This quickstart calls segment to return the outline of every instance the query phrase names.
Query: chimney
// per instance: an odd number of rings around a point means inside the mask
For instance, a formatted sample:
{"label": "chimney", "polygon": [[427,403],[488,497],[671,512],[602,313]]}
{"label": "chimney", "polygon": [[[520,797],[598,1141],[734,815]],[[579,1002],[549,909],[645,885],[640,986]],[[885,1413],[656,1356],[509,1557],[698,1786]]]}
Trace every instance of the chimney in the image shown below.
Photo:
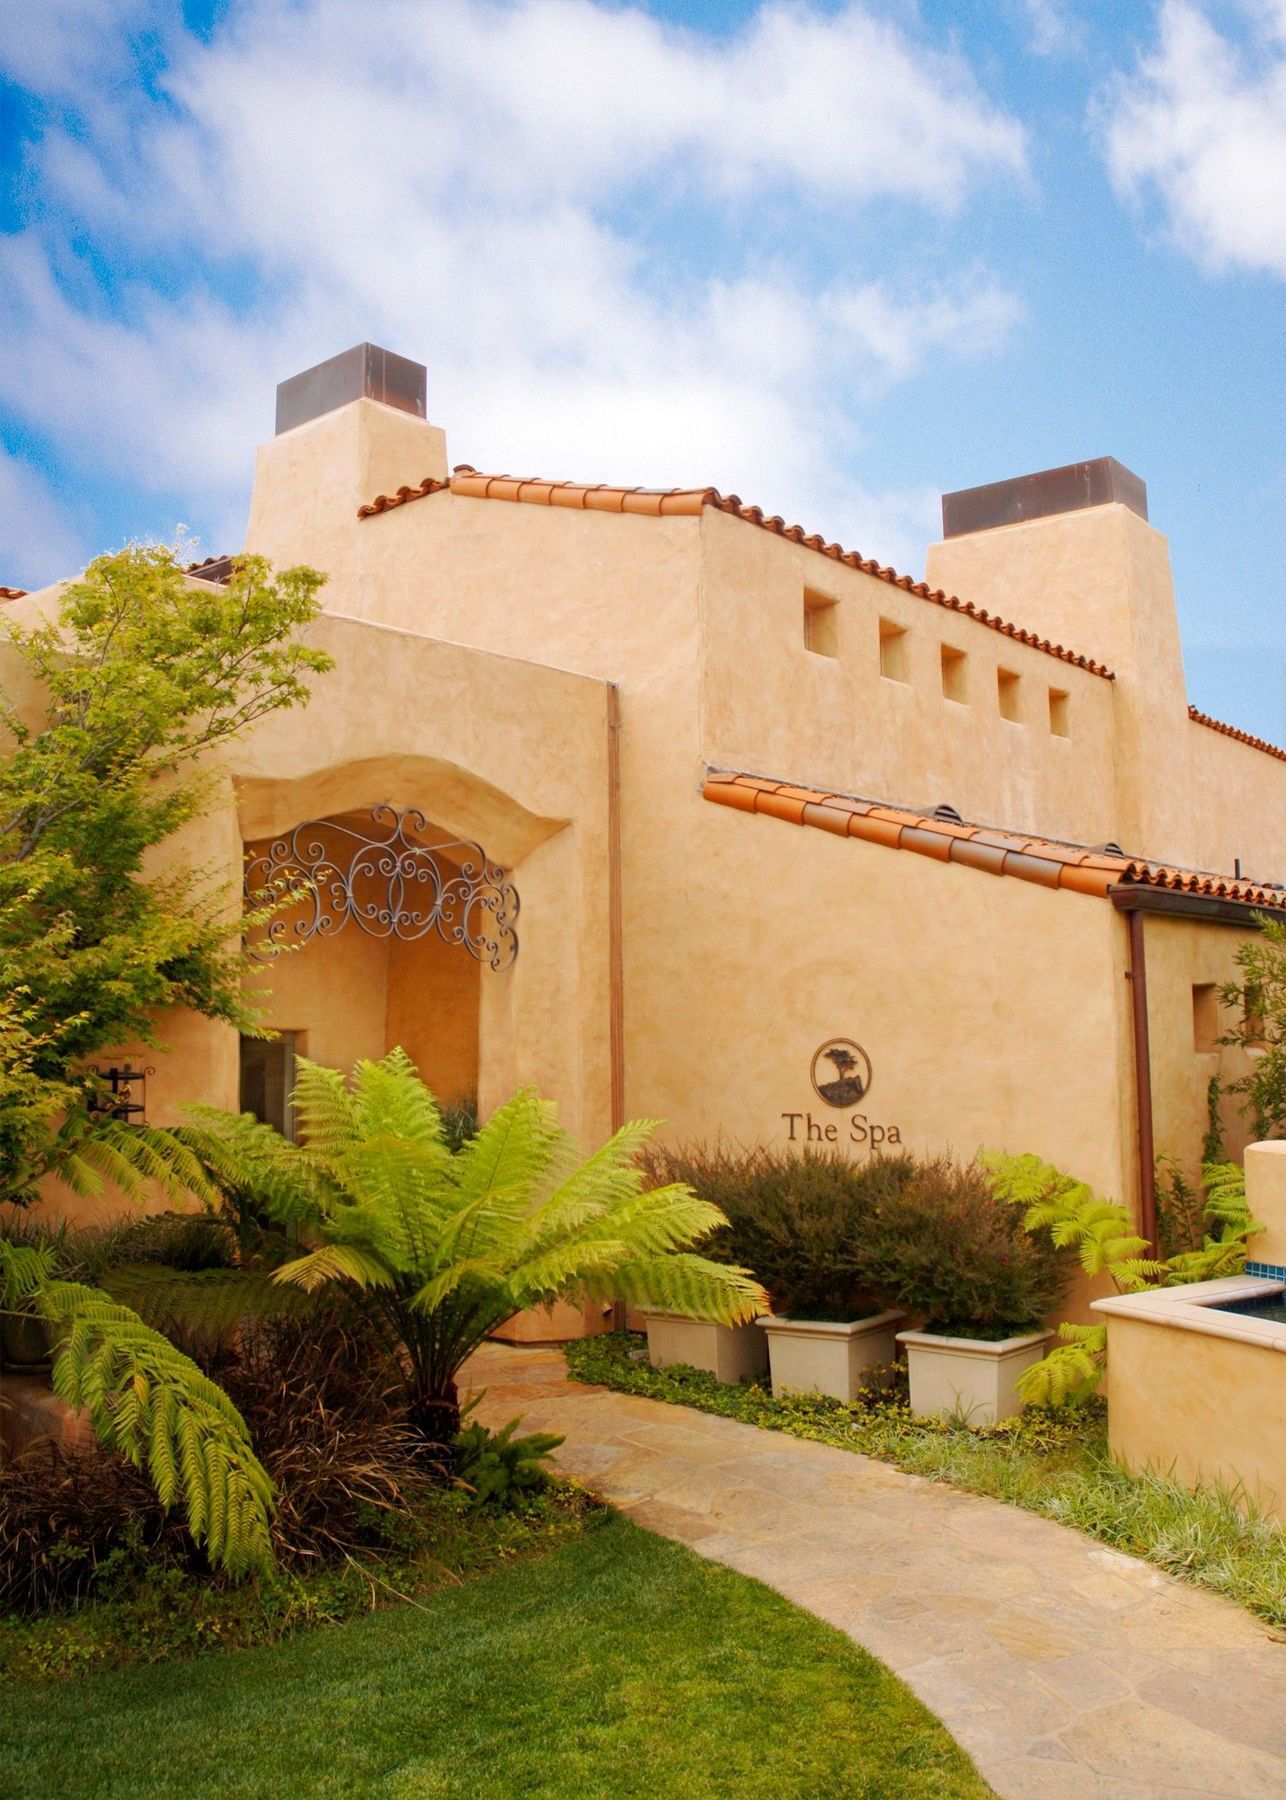
{"label": "chimney", "polygon": [[1103,457],[942,495],[943,539],[1109,504],[1123,504],[1146,522],[1148,518],[1146,483],[1113,457]]}
{"label": "chimney", "polygon": [[[1103,457],[946,494],[942,498],[943,540],[928,549],[926,581],[1039,636],[1108,666],[1117,677],[1112,689],[1118,778],[1115,814],[1105,835],[1149,853],[1180,856],[1189,832],[1185,822],[1187,721],[1185,684],[1167,540],[1149,523],[1145,482],[1113,458]],[[1134,770],[1173,770],[1172,781],[1141,788]]]}
{"label": "chimney", "polygon": [[426,369],[420,364],[366,341],[289,378],[276,387],[276,435],[258,451],[246,546],[282,566],[305,561],[328,572],[327,602],[337,608],[357,605],[352,585],[365,542],[357,510],[378,495],[448,475],[445,434],[426,420]]}
{"label": "chimney", "polygon": [[374,400],[422,419],[426,417],[426,367],[365,341],[281,382],[276,389],[276,436],[360,398]]}

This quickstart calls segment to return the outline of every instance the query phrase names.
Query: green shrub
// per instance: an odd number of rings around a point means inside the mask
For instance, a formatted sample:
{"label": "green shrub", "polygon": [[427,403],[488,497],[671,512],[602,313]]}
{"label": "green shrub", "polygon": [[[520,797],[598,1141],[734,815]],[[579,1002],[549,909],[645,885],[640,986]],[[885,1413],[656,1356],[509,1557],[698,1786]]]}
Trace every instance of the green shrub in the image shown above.
{"label": "green shrub", "polygon": [[550,1476],[543,1464],[565,1440],[561,1435],[540,1432],[515,1436],[520,1420],[516,1417],[495,1433],[470,1416],[483,1397],[480,1392],[462,1410],[462,1428],[453,1441],[456,1486],[469,1495],[474,1506],[510,1507],[545,1489]]}
{"label": "green shrub", "polygon": [[729,1223],[708,1238],[705,1253],[717,1261],[750,1268],[767,1289],[775,1312],[798,1318],[850,1320],[877,1310],[864,1267],[863,1244],[868,1218],[883,1197],[898,1193],[916,1167],[910,1157],[878,1157],[859,1164],[836,1152],[805,1149],[802,1153],[696,1145],[673,1150],[649,1148],[641,1160],[650,1186],[681,1181],[724,1213]]}
{"label": "green shrub", "polygon": [[1071,1277],[1071,1260],[1044,1237],[1027,1233],[1020,1210],[998,1196],[987,1172],[976,1163],[963,1165],[944,1157],[916,1164],[907,1181],[878,1194],[863,1223],[859,1265],[866,1285],[886,1306],[900,1308],[932,1332],[997,1339],[1038,1327],[1062,1296]]}

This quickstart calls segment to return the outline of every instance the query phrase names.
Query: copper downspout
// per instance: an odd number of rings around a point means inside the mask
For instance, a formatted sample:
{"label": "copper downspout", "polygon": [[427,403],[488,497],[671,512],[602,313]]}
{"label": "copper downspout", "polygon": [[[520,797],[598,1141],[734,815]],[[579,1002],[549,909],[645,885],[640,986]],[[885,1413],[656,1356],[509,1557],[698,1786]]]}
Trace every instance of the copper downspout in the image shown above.
{"label": "copper downspout", "polygon": [[625,1123],[623,946],[621,860],[621,834],[620,691],[617,684],[609,683],[607,690],[608,858],[609,958],[609,1040],[611,1129],[615,1132]]}
{"label": "copper downspout", "polygon": [[[621,858],[621,830],[620,689],[616,683],[607,684],[607,760],[608,860],[610,1125],[614,1133],[625,1123],[623,947]],[[627,1328],[627,1306],[618,1300],[612,1304],[612,1329],[619,1332]]]}
{"label": "copper downspout", "polygon": [[1138,1174],[1140,1193],[1140,1235],[1148,1241],[1144,1255],[1156,1255],[1157,1233],[1155,1174],[1155,1153],[1144,931],[1144,916],[1142,910],[1129,910],[1126,915],[1128,932],[1130,965],[1127,977],[1131,984],[1133,1042],[1138,1130]]}

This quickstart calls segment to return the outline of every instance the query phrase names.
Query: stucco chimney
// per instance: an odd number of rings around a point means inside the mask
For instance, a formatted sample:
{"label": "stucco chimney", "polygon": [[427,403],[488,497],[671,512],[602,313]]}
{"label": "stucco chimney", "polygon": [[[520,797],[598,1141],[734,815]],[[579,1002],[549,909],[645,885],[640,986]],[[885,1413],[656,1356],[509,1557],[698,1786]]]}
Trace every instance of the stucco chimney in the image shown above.
{"label": "stucco chimney", "polygon": [[448,472],[445,434],[425,419],[426,373],[424,366],[369,343],[363,343],[285,380],[277,387],[276,436],[258,449],[246,548],[267,555],[276,565],[307,562],[330,574],[325,603],[332,608],[356,604],[345,579],[355,568],[359,507],[381,493],[419,484],[426,477],[444,480]]}
{"label": "stucco chimney", "polygon": [[[1167,541],[1147,520],[1145,483],[1113,458],[1105,457],[943,495],[943,541],[928,549],[925,580],[1044,638],[1108,665],[1115,674],[1118,782],[1116,840],[1145,852],[1177,854],[1187,835],[1182,814],[1187,735],[1186,690]],[[1133,771],[1142,766],[1171,768],[1175,778],[1153,794],[1138,792]]]}

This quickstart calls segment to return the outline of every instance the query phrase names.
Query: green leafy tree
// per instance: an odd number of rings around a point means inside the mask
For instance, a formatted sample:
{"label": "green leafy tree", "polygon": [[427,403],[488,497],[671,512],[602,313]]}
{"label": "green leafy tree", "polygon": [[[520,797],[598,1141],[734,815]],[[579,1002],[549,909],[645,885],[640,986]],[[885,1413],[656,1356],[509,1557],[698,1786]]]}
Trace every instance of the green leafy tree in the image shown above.
{"label": "green leafy tree", "polygon": [[227,586],[191,582],[168,546],[137,546],[96,560],[62,595],[56,616],[28,624],[0,617],[0,1083],[0,1198],[25,1204],[52,1170],[89,1193],[111,1180],[131,1192],[156,1175],[201,1182],[164,1134],[104,1130],[97,1122],[106,1098],[86,1064],[107,1048],[155,1043],[155,1013],[179,1006],[253,1030],[241,992],[240,916],[235,896],[210,873],[176,856],[152,856],[210,802],[209,757],[258,719],[307,700],[310,679],[332,666],[326,654],[298,640],[316,613],[323,576],[302,566],[276,574],[257,556],[239,558]]}
{"label": "green leafy tree", "polygon": [[302,1060],[294,1100],[301,1141],[295,1145],[250,1117],[200,1111],[189,1142],[199,1147],[215,1176],[252,1189],[271,1216],[297,1224],[312,1249],[274,1271],[274,1279],[312,1292],[333,1285],[345,1290],[382,1326],[404,1380],[409,1418],[428,1443],[447,1446],[460,1426],[456,1376],[465,1359],[502,1323],[519,1311],[574,1296],[648,1304],[727,1323],[750,1319],[768,1304],[762,1287],[743,1269],[718,1264],[688,1249],[725,1222],[724,1214],[680,1183],[645,1189],[636,1157],[653,1129],[646,1121],[629,1124],[586,1160],[558,1124],[554,1108],[530,1090],[521,1091],[453,1152],[447,1141],[441,1112],[404,1052],[395,1050],[378,1062],[359,1062],[351,1088],[338,1072]]}
{"label": "green leafy tree", "polygon": [[[1207,1280],[1236,1273],[1244,1266],[1247,1240],[1264,1228],[1252,1219],[1247,1205],[1244,1172],[1235,1162],[1203,1167],[1206,1231],[1202,1246],[1161,1261],[1144,1256],[1148,1242],[1138,1234],[1126,1206],[1096,1194],[1089,1185],[1028,1154],[1016,1157],[996,1156],[987,1158],[996,1192],[1001,1198],[1024,1207],[1024,1226],[1030,1232],[1047,1232],[1055,1246],[1074,1248],[1086,1276],[1108,1275],[1122,1294]],[[1083,1325],[1065,1321],[1058,1326],[1060,1342],[1050,1354],[1023,1374],[1018,1386],[1023,1399],[1034,1404],[1060,1406],[1082,1402],[1099,1387],[1107,1365],[1107,1325]]]}
{"label": "green leafy tree", "polygon": [[1222,1004],[1233,1011],[1236,1022],[1220,1041],[1253,1051],[1255,1064],[1248,1074],[1228,1084],[1229,1090],[1244,1097],[1244,1109],[1251,1120],[1257,1140],[1278,1137],[1286,1133],[1286,919],[1258,913],[1262,934],[1241,944],[1235,957],[1242,977],[1225,985],[1221,991]]}
{"label": "green leafy tree", "polygon": [[53,1250],[0,1240],[0,1312],[41,1321],[53,1343],[53,1389],[72,1406],[85,1408],[99,1441],[147,1472],[164,1506],[183,1503],[189,1530],[215,1566],[236,1574],[265,1569],[273,1562],[269,1527],[273,1502],[271,1482],[253,1452],[245,1424],[227,1396],[168,1340],[100,1289],[57,1278]]}

